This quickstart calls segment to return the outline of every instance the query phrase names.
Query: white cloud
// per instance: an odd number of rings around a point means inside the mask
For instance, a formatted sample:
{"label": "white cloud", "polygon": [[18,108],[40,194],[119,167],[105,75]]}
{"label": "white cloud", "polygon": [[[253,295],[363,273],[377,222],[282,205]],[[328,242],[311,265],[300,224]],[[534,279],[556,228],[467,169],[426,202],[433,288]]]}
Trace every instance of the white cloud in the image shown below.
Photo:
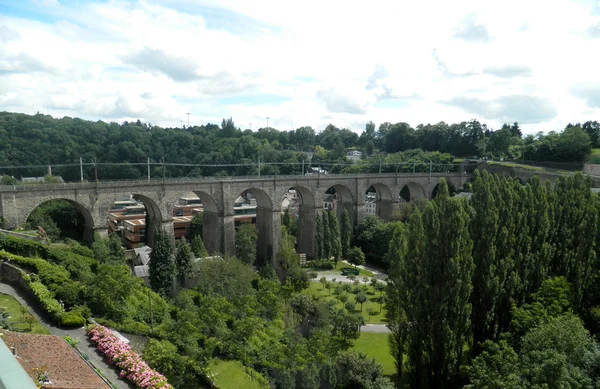
{"label": "white cloud", "polygon": [[[496,128],[506,121],[522,120],[524,131],[559,130],[568,122],[600,118],[596,85],[600,84],[596,57],[600,17],[592,2],[557,0],[553,2],[512,0],[483,2],[472,0],[436,3],[435,9],[428,3],[375,0],[365,3],[336,0],[293,3],[270,0],[118,0],[65,4],[55,0],[31,0],[37,12],[28,18],[5,15],[0,18],[0,104],[4,109],[117,121],[139,119],[162,125],[179,125],[190,111],[193,123],[217,122],[231,115],[239,126],[257,128],[268,123],[284,130],[308,124],[321,131],[330,121],[340,127],[351,126],[359,132],[367,121],[407,121],[413,125],[441,121],[452,122],[477,118]],[[234,98],[236,103],[220,104],[221,98]],[[37,21],[33,16],[42,13],[47,16]],[[262,100],[256,96],[281,97]]]}

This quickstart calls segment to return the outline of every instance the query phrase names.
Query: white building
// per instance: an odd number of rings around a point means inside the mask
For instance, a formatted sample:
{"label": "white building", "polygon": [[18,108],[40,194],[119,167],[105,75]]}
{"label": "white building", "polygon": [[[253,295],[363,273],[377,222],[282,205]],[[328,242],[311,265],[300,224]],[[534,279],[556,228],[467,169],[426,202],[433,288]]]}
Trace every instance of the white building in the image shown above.
{"label": "white building", "polygon": [[372,193],[367,193],[365,200],[365,213],[368,215],[376,215],[376,194]]}

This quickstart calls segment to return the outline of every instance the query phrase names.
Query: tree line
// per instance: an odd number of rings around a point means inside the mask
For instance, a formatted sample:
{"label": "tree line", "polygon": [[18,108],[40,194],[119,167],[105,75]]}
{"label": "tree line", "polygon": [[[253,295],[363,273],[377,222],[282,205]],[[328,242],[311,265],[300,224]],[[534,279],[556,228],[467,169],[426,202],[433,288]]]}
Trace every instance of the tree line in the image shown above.
{"label": "tree line", "polygon": [[388,325],[391,330],[390,345],[398,373],[406,376],[412,388],[448,387],[491,388],[595,388],[600,382],[600,347],[592,337],[600,328],[598,279],[600,271],[597,255],[600,227],[599,223],[600,199],[591,192],[591,179],[580,174],[560,178],[553,187],[534,177],[525,185],[510,177],[502,178],[479,171],[472,185],[472,197],[470,201],[450,197],[445,183],[441,184],[438,196],[421,210],[415,209],[407,223],[395,223],[388,253],[390,271],[386,302]]}
{"label": "tree line", "polygon": [[[600,129],[597,121],[571,125],[563,132],[523,137],[517,122],[494,131],[476,120],[452,124],[443,123],[419,125],[414,128],[406,123],[381,123],[377,129],[373,122],[368,122],[360,135],[348,128],[339,128],[332,124],[319,131],[307,126],[284,132],[273,128],[261,128],[256,131],[239,128],[231,118],[223,120],[220,125],[210,123],[182,128],[164,128],[139,121],[119,123],[94,122],[68,117],[56,119],[44,114],[28,115],[0,111],[0,166],[41,166],[27,169],[2,168],[3,182],[12,184],[10,177],[46,175],[46,165],[54,165],[53,174],[62,176],[66,181],[78,181],[80,177],[79,162],[81,157],[85,163],[96,163],[84,168],[84,179],[133,179],[146,177],[148,157],[152,161],[151,172],[152,177],[190,177],[228,175],[252,175],[258,173],[258,162],[280,164],[260,166],[262,174],[296,174],[302,172],[302,163],[308,163],[310,153],[312,163],[336,166],[339,172],[349,163],[346,157],[347,150],[362,150],[364,154],[378,161],[389,155],[419,149],[423,151],[458,157],[489,156],[511,158],[524,157],[531,160],[570,161],[580,162],[588,156],[591,147],[597,147]],[[397,157],[390,162],[408,161],[429,162],[431,157],[416,153]],[[188,165],[222,165],[233,164],[236,166],[183,166]],[[180,165],[164,167],[162,161]],[[60,164],[76,165],[62,168]]]}

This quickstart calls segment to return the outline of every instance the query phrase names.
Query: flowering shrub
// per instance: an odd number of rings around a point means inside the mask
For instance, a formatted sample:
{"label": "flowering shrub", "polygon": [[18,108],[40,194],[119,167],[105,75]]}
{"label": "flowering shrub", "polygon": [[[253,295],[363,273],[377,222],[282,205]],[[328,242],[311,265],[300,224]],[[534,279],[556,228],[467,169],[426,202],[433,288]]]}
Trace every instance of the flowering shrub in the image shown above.
{"label": "flowering shrub", "polygon": [[89,328],[88,335],[99,351],[106,357],[110,364],[115,365],[121,369],[120,376],[121,378],[125,377],[139,388],[146,389],[174,389],[171,385],[167,383],[167,378],[149,367],[138,354],[131,350],[130,346],[120,340],[107,328],[99,325],[96,325]]}

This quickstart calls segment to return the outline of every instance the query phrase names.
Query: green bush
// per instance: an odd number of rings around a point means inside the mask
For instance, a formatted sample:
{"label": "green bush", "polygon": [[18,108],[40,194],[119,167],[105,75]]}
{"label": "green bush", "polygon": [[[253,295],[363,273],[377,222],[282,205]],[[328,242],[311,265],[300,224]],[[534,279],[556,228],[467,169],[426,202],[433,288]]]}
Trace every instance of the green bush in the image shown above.
{"label": "green bush", "polygon": [[[100,318],[96,318],[95,321],[100,324],[106,327],[115,329],[120,332],[139,335],[148,335],[152,332],[150,326],[144,323],[135,321],[131,319],[126,319],[123,321],[118,323],[114,321]],[[155,330],[156,333],[156,327]]]}
{"label": "green bush", "polygon": [[51,291],[42,283],[38,281],[32,281],[29,277],[25,276],[24,278],[35,297],[41,309],[52,317],[52,318],[58,322],[64,313],[64,308],[60,304],[54,297]]}
{"label": "green bush", "polygon": [[329,270],[334,269],[334,263],[328,260],[314,260],[312,261],[307,262],[307,267],[311,268],[315,268]]}
{"label": "green bush", "polygon": [[0,249],[5,250],[9,252],[17,255],[30,256],[37,256],[46,257],[48,247],[40,243],[26,239],[18,238],[8,235],[0,233]]}
{"label": "green bush", "polygon": [[84,282],[87,281],[93,277],[92,267],[96,266],[96,261],[93,259],[67,250],[63,248],[55,248],[53,247],[48,250],[48,260],[65,268],[73,279]]}
{"label": "green bush", "polygon": [[68,327],[82,327],[86,324],[86,319],[78,312],[72,311],[71,311],[64,313],[61,317],[61,325]]}

